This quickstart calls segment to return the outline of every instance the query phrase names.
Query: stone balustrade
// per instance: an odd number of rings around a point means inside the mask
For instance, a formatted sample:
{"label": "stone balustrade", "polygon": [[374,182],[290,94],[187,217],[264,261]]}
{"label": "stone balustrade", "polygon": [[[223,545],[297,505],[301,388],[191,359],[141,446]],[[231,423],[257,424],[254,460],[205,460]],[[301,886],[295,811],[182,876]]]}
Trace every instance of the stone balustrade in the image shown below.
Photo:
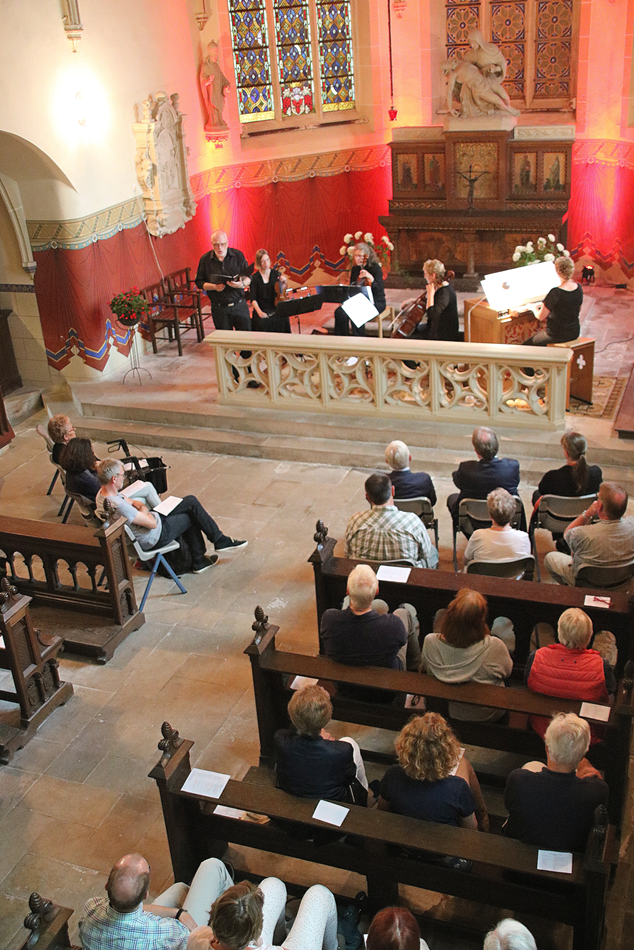
{"label": "stone balustrade", "polygon": [[[572,353],[570,349],[470,343],[435,342],[332,336],[215,331],[205,339],[215,351],[219,403],[262,408],[404,418],[453,423],[556,429],[565,425],[567,369]],[[527,365],[534,369],[534,376],[524,372]]]}

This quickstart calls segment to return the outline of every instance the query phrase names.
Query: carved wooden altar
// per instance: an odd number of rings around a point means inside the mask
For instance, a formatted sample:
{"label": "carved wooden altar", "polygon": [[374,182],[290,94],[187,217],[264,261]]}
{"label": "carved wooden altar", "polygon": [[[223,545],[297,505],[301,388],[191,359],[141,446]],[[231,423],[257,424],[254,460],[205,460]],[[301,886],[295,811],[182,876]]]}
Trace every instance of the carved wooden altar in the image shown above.
{"label": "carved wooden altar", "polygon": [[[572,137],[567,126],[554,130],[530,127],[512,130],[480,131],[444,131],[440,128],[401,130],[401,137],[391,143],[393,196],[389,203],[389,215],[379,218],[395,247],[392,257],[392,266],[408,273],[420,273],[426,259],[438,258],[460,276],[476,276],[509,268],[515,246],[552,232],[561,240],[562,224],[570,196]],[[559,132],[562,138],[548,137]]]}

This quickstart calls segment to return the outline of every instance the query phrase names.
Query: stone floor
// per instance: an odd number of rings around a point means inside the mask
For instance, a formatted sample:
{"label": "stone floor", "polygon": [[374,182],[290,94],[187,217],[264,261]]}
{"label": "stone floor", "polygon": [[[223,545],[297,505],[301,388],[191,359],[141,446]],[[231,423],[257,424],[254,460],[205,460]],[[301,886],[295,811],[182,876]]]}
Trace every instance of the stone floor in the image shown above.
{"label": "stone floor", "polygon": [[[157,578],[146,607],[147,623],[125,641],[105,667],[70,656],[61,658],[61,677],[74,683],[75,695],[43,725],[34,739],[0,773],[0,945],[4,946],[20,928],[32,890],[75,909],[74,932],[83,901],[102,890],[110,866],[120,855],[136,849],[151,862],[153,896],[171,880],[170,862],[155,784],[146,776],[156,760],[161,723],[167,719],[184,737],[194,739],[193,764],[242,776],[257,760],[258,748],[249,667],[242,653],[250,639],[254,607],[260,603],[281,630],[281,644],[287,648],[317,652],[316,617],[309,557],[316,519],[323,518],[331,536],[341,538],[350,513],[365,507],[363,484],[367,473],[357,469],[166,451],[170,493],[196,493],[227,533],[250,540],[248,548],[222,557],[212,572],[186,578],[187,594],[182,596],[168,580]],[[15,440],[0,453],[0,501],[3,514],[55,522],[61,496],[59,488],[46,497],[52,470],[42,442],[33,429],[45,414],[17,426]],[[598,288],[588,331],[597,337],[597,349],[627,337],[614,292]],[[614,892],[609,948],[634,946],[634,927],[629,926],[629,840]],[[437,478],[441,567],[451,570],[451,529],[444,502],[452,487],[450,478]],[[310,867],[305,882],[318,880],[352,896],[361,888],[355,876],[324,867]],[[634,351],[630,341],[608,346],[604,372],[629,375]],[[238,866],[286,876],[281,859],[263,859],[251,852],[237,857]],[[449,912],[449,902],[440,896],[407,893],[418,908]],[[494,922],[494,912],[486,908],[481,915],[483,932]],[[521,484],[523,501],[528,504],[535,482]],[[140,574],[136,581],[139,600],[146,579]],[[540,556],[553,545],[540,538]],[[8,705],[0,702],[0,716],[10,714]],[[450,945],[432,941],[434,950]],[[608,425],[601,437],[610,439]]]}

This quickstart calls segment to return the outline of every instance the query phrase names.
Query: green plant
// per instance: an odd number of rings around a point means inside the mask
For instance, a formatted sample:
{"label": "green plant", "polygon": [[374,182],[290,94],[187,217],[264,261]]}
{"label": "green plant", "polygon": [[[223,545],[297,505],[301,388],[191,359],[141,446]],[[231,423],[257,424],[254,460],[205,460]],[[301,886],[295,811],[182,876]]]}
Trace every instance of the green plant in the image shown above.
{"label": "green plant", "polygon": [[149,313],[149,304],[145,297],[140,294],[138,288],[135,287],[128,291],[114,296],[110,302],[110,308],[112,313],[116,315],[121,323],[126,324],[134,324],[139,322],[143,317]]}

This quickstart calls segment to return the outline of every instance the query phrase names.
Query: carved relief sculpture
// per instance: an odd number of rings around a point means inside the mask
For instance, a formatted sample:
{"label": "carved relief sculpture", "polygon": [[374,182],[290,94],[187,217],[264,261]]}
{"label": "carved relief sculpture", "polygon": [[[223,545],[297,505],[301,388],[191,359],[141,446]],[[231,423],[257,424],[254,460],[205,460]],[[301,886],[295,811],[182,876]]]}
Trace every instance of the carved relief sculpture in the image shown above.
{"label": "carved relief sculpture", "polygon": [[213,134],[218,129],[224,129],[228,127],[223,115],[226,96],[230,87],[229,82],[218,63],[219,49],[217,42],[213,39],[207,46],[207,57],[201,66],[199,76],[200,87],[206,113],[205,133],[210,137],[209,133]]}
{"label": "carved relief sculpture", "polygon": [[195,214],[196,204],[190,184],[187,166],[187,148],[185,143],[184,116],[179,110],[179,96],[175,93],[168,97],[166,93],[158,92],[154,101],[151,97],[144,101],[142,121],[133,125],[137,146],[135,160],[138,181],[141,187],[148,227],[152,234],[161,237],[182,227]]}
{"label": "carved relief sculpture", "polygon": [[507,63],[502,53],[495,44],[485,42],[479,30],[472,30],[469,35],[471,49],[467,51],[462,59],[452,58],[443,62],[442,69],[447,78],[447,109],[452,116],[475,117],[502,112],[513,115],[519,115],[519,111],[512,107],[507,93],[502,83],[506,75]]}

